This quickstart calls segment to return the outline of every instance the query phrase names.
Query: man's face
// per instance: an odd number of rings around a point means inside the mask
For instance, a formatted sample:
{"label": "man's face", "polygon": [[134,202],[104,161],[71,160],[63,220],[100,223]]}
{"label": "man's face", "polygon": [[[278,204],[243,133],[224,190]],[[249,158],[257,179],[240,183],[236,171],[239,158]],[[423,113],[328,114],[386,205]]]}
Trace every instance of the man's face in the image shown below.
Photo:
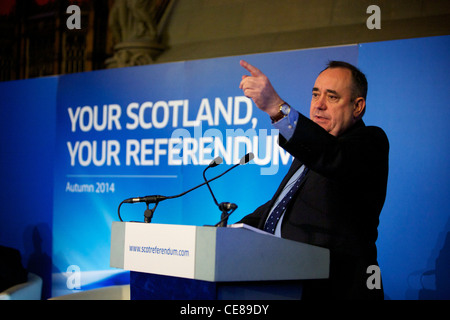
{"label": "man's face", "polygon": [[311,120],[318,124],[328,132],[334,136],[338,136],[344,132],[355,122],[354,117],[354,103],[351,102],[351,88],[352,78],[350,70],[343,68],[331,68],[324,70],[317,78],[312,93],[312,97],[310,109],[310,116]]}

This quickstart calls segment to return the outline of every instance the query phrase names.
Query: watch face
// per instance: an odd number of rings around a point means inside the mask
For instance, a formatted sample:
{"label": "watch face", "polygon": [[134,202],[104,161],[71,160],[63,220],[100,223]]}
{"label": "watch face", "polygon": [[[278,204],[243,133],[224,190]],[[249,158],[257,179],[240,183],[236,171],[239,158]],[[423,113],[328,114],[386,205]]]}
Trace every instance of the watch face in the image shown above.
{"label": "watch face", "polygon": [[288,115],[290,111],[290,106],[286,104],[283,104],[281,108],[281,112],[285,115]]}

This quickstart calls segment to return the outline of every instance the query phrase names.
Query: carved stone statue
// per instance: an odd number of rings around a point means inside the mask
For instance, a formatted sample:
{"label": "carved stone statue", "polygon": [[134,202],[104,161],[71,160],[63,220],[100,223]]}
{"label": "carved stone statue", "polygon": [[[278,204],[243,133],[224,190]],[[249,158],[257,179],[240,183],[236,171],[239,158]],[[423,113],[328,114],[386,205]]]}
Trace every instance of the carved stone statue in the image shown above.
{"label": "carved stone statue", "polygon": [[162,29],[174,0],[115,0],[109,16],[109,25],[113,40],[115,44],[114,51],[114,56],[106,61],[108,68],[133,66],[138,65],[151,64],[154,60],[164,49],[163,45],[159,42]]}

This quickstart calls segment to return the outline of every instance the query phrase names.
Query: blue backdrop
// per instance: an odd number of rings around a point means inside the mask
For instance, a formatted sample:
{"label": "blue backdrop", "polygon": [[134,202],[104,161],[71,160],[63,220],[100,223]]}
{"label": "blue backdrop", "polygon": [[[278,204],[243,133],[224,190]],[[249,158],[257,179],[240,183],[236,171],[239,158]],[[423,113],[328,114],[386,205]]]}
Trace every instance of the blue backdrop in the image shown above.
{"label": "blue backdrop", "polygon": [[[329,59],[344,60],[358,65],[369,78],[366,124],[380,126],[387,132],[391,145],[388,193],[379,228],[379,259],[387,298],[396,299],[449,298],[449,223],[448,182],[449,112],[443,103],[448,83],[449,62],[446,57],[450,43],[450,37],[434,37],[347,46],[252,55],[100,71],[23,81],[0,83],[1,141],[2,199],[5,206],[1,217],[0,244],[16,247],[22,251],[25,264],[44,276],[49,284],[50,262],[53,266],[53,295],[126,281],[126,276],[109,267],[110,222],[118,220],[117,207],[124,198],[152,194],[175,195],[202,182],[202,170],[220,148],[226,163],[207,172],[212,177],[228,168],[246,152],[258,150],[255,162],[239,167],[211,185],[218,200],[237,203],[239,207],[229,221],[233,223],[270,198],[292,160],[275,146],[276,137],[266,116],[243,97],[238,87],[244,70],[238,64],[242,57],[266,73],[281,96],[302,113],[309,114],[310,92],[316,76]],[[206,188],[200,188],[182,198],[160,202],[152,222],[200,225],[217,223],[220,214]],[[122,205],[122,219],[143,221],[144,204]],[[72,268],[81,272],[81,284],[72,289],[66,281]]]}
{"label": "blue backdrop", "polygon": [[378,246],[379,250],[379,260],[383,271],[383,279],[388,297],[395,299],[407,299],[450,298],[450,171],[448,163],[450,162],[450,110],[446,105],[445,98],[450,81],[450,64],[448,57],[450,46],[450,36],[366,44],[359,45],[359,65],[367,74],[370,85],[368,97],[367,121],[381,125],[386,131],[390,141],[390,168],[387,199],[381,217]]}
{"label": "blue backdrop", "polygon": [[2,205],[0,213],[0,244],[18,249],[22,254],[22,263],[27,269],[40,275],[44,281],[44,297],[50,297],[51,291],[53,195],[53,166],[55,142],[57,76],[37,79],[7,82],[0,82],[0,198]]}

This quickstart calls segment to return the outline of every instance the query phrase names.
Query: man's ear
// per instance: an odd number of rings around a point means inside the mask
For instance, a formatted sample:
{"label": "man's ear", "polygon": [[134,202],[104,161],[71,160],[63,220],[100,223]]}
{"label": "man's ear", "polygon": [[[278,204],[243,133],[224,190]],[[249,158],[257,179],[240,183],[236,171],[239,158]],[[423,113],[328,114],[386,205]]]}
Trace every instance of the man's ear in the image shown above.
{"label": "man's ear", "polygon": [[353,115],[354,119],[358,119],[361,118],[364,113],[366,104],[365,101],[366,100],[362,97],[359,97],[355,99],[354,104]]}

